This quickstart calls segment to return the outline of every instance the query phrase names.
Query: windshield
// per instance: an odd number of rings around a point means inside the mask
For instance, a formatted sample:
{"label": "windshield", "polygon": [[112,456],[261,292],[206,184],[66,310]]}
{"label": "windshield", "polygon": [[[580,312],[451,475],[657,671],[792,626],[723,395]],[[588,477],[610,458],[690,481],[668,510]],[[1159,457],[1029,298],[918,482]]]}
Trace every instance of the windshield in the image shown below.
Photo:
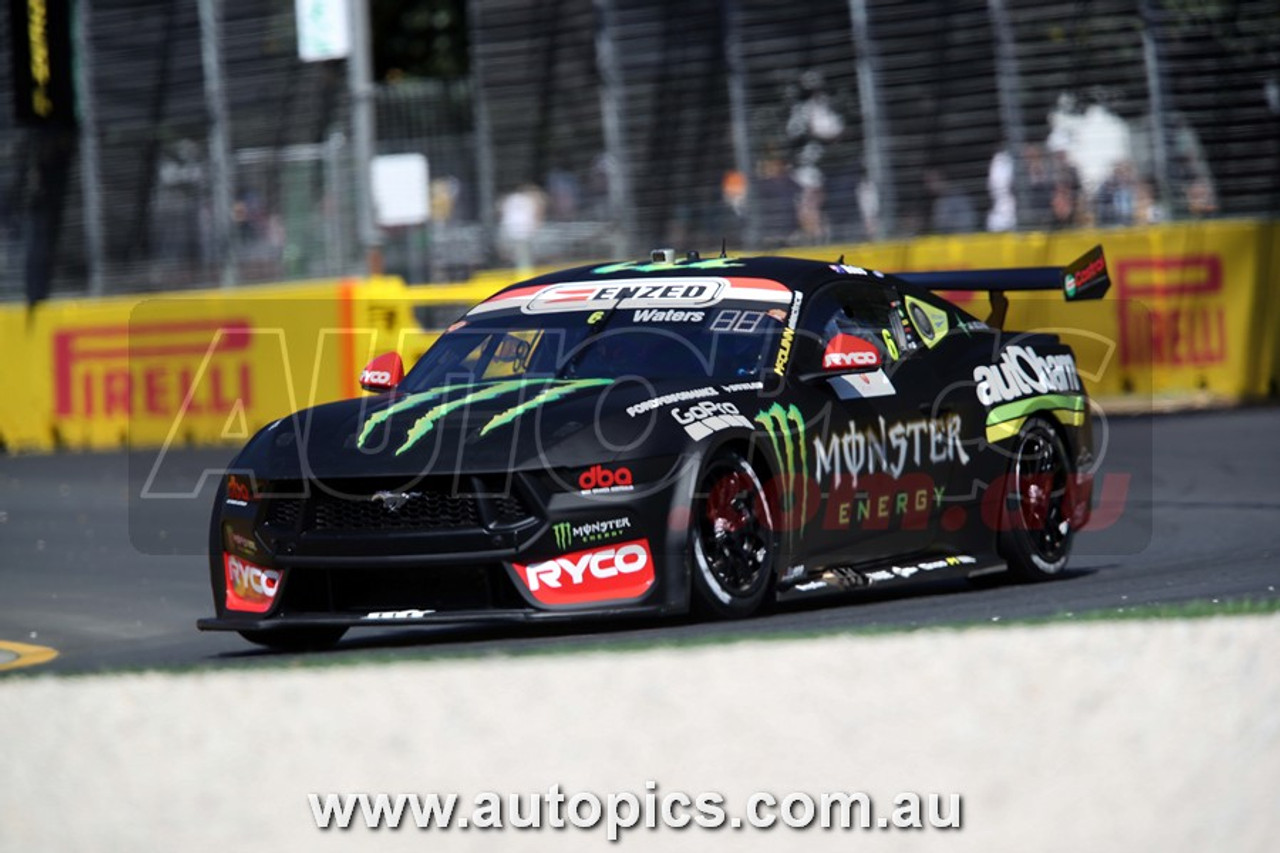
{"label": "windshield", "polygon": [[581,308],[542,311],[486,309],[485,302],[439,338],[402,382],[402,389],[415,393],[444,384],[530,377],[613,379],[639,375],[651,380],[678,378],[731,382],[758,379],[787,318],[790,290],[772,300],[724,299],[714,304],[688,308],[629,308],[625,298],[597,310],[592,304]]}

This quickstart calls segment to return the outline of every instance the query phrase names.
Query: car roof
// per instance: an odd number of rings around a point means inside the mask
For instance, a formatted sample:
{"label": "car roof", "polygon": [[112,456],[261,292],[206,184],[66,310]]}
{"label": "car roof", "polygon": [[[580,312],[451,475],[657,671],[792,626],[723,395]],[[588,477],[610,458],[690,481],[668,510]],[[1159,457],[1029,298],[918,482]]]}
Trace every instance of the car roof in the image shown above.
{"label": "car roof", "polygon": [[515,283],[494,295],[498,296],[518,288],[569,282],[601,282],[613,280],[633,280],[650,276],[657,278],[697,277],[756,278],[775,281],[791,289],[807,293],[837,277],[865,277],[869,280],[891,281],[895,285],[904,284],[887,274],[849,264],[783,256],[759,256],[700,258],[696,256],[668,262],[641,261],[596,263],[556,271]]}

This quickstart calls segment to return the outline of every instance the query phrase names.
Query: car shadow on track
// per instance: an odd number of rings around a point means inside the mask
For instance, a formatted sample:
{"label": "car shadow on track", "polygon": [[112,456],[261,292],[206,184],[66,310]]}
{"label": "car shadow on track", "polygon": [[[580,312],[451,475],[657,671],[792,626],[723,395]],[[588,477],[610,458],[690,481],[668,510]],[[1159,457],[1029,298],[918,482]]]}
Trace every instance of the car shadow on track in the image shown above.
{"label": "car shadow on track", "polygon": [[[700,619],[694,616],[611,618],[569,622],[498,625],[482,623],[390,629],[359,629],[331,649],[301,653],[250,647],[213,656],[210,660],[271,662],[299,660],[323,663],[411,660],[603,650],[639,650],[658,647],[802,636],[814,633],[857,632],[987,624],[995,617],[1011,620],[1051,615],[1054,590],[1096,574],[1100,567],[1069,569],[1051,581],[1032,584],[1013,583],[996,578],[973,580],[960,578],[920,581],[909,586],[859,589],[819,599],[772,606],[756,617],[727,621]],[[1025,613],[1024,603],[1029,595],[1041,601],[1034,613]]]}

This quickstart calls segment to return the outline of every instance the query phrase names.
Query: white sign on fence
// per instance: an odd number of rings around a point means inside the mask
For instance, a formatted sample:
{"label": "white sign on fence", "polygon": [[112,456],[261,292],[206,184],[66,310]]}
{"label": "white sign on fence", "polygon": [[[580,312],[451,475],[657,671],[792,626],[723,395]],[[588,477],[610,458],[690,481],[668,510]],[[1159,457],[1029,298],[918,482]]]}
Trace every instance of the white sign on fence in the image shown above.
{"label": "white sign on fence", "polygon": [[348,4],[349,0],[295,0],[299,58],[303,61],[319,61],[346,58],[350,52],[350,26]]}

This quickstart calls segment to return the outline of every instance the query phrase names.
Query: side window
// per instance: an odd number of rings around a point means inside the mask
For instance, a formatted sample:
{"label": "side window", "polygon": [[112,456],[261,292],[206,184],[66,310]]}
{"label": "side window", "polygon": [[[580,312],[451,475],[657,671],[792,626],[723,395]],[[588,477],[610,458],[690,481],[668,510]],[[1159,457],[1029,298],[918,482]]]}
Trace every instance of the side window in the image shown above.
{"label": "side window", "polygon": [[855,335],[870,342],[879,350],[882,362],[889,365],[914,348],[914,342],[907,337],[901,316],[896,291],[882,284],[864,281],[842,281],[818,292],[808,310],[803,329],[815,345],[815,352],[820,354],[833,337],[839,334]]}

